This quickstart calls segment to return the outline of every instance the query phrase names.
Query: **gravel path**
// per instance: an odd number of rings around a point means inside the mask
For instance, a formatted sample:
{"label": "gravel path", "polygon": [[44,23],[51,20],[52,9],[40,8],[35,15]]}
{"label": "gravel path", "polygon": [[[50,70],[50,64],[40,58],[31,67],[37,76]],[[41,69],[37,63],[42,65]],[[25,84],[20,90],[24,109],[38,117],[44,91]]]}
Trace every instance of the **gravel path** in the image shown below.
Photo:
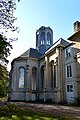
{"label": "gravel path", "polygon": [[19,102],[15,102],[16,105],[30,109],[34,111],[47,112],[45,113],[55,114],[60,116],[71,117],[72,119],[73,120],[80,120],[80,107],[72,106],[59,105],[55,104],[50,105],[48,104],[39,104],[33,103]]}

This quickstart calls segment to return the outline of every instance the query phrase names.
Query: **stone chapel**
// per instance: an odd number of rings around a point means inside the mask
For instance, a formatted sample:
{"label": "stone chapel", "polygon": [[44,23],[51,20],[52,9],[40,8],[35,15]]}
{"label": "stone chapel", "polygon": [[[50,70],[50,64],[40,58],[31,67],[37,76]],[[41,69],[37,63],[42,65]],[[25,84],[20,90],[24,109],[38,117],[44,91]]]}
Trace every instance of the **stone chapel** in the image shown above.
{"label": "stone chapel", "polygon": [[65,39],[61,38],[54,43],[53,40],[53,30],[49,27],[41,26],[36,32],[36,48],[30,48],[25,52],[18,57],[13,60],[11,64],[10,78],[9,87],[9,92],[8,97],[10,101],[30,101],[34,102],[38,101],[49,102],[53,102],[58,103],[63,102],[72,103],[76,102],[76,98],[79,98],[80,100],[80,22],[78,21],[77,20],[74,24],[74,33],[67,39],[69,40],[63,40]]}

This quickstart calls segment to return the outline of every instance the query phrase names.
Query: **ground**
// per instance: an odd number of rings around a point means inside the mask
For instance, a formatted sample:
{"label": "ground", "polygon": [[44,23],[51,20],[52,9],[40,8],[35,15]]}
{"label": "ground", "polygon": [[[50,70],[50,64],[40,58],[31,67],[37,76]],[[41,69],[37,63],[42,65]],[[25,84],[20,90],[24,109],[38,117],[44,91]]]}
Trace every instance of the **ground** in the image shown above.
{"label": "ground", "polygon": [[69,106],[65,105],[51,104],[39,104],[33,103],[19,102],[15,102],[15,104],[20,106],[25,107],[34,111],[47,112],[45,113],[55,114],[61,116],[69,117],[73,119],[71,120],[80,120],[80,107],[75,106],[71,106],[67,105]]}

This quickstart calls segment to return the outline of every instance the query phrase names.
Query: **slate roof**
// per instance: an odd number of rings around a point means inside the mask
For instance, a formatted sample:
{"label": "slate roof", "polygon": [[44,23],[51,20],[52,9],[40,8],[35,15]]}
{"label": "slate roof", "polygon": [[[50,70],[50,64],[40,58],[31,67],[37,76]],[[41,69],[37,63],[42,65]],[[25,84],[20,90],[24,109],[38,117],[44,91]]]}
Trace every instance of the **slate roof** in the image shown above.
{"label": "slate roof", "polygon": [[53,44],[51,45],[53,46],[51,46],[47,49],[45,53],[47,53],[51,51],[53,49],[58,46],[62,46],[65,47],[69,45],[70,43],[65,40],[62,38],[61,38],[58,40]]}
{"label": "slate roof", "polygon": [[39,53],[37,49],[29,48],[31,49],[29,49],[21,55],[18,57],[30,57],[39,59],[42,55],[43,54]]}
{"label": "slate roof", "polygon": [[50,46],[46,51],[44,55],[43,55],[39,52],[38,51],[38,50],[33,48],[29,48],[29,49],[18,57],[13,60],[12,63],[15,59],[16,60],[26,59],[28,57],[37,58],[38,59],[43,58],[45,54],[49,52],[56,47],[60,45],[64,47],[64,48],[70,44],[70,43],[65,40],[62,38],[60,38],[60,39]]}
{"label": "slate roof", "polygon": [[70,44],[70,43],[65,40],[62,38],[58,39],[60,40],[60,44],[64,45],[65,47]]}
{"label": "slate roof", "polygon": [[68,40],[73,41],[78,37],[80,36],[80,30],[76,32],[74,34],[68,38]]}

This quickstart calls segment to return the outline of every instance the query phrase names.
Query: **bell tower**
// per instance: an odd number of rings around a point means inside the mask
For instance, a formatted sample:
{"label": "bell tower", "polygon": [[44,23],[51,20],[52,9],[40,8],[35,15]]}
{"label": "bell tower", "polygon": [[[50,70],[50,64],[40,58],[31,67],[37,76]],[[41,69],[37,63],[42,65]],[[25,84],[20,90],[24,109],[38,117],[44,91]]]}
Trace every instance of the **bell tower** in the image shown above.
{"label": "bell tower", "polygon": [[43,26],[39,28],[36,32],[36,48],[38,51],[39,52],[42,54],[44,54],[47,49],[53,44],[53,30],[49,27],[47,27]]}

